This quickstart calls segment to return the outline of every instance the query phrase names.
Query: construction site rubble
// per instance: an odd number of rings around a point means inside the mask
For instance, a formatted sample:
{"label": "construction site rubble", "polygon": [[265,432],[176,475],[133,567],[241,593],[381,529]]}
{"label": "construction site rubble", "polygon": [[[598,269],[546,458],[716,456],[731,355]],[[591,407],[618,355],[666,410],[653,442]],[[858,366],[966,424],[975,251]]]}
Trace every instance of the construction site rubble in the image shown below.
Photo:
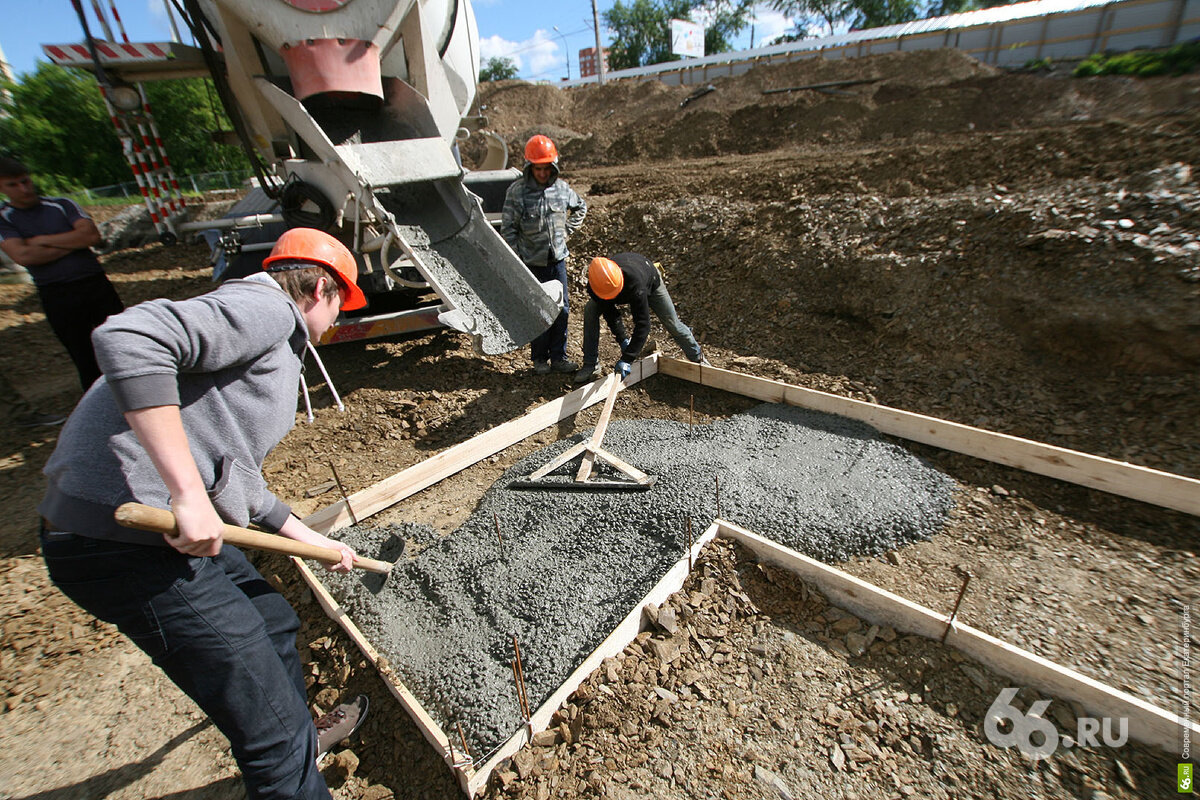
{"label": "construction site rubble", "polygon": [[[662,261],[672,297],[715,365],[1194,477],[1200,476],[1200,284],[1194,280],[1200,229],[1200,77],[1142,79],[1000,72],[953,51],[781,64],[713,83],[715,90],[679,108],[692,88],[633,82],[568,90],[506,81],[482,86],[481,110],[515,150],[534,131],[561,142],[567,178],[589,201],[588,222],[572,242],[572,274],[593,256],[633,249]],[[726,639],[700,638],[723,662],[690,664],[700,685],[665,681],[655,649],[671,656],[666,625],[590,679],[590,698],[569,700],[568,739],[523,750],[487,796],[587,798],[664,795],[763,798],[792,797],[1135,798],[1171,795],[1174,764],[1144,757],[1136,748],[1064,749],[1037,763],[981,739],[977,716],[996,697],[999,677],[935,645],[847,619],[794,622],[772,604],[796,589],[758,582],[752,570],[738,578],[761,617],[728,614]],[[838,564],[852,575],[948,614],[968,572],[974,575],[958,614],[961,621],[1168,710],[1181,708],[1180,648],[1200,648],[1194,621],[1200,602],[1200,524],[1192,517],[929,448],[909,448],[957,483],[956,502],[941,532],[924,541]],[[49,584],[36,551],[38,501],[52,429],[0,429],[5,633],[0,659],[5,717],[0,762],[11,795],[84,794],[127,800],[187,793],[206,800],[238,798],[241,787],[219,733],[130,645],[107,628],[99,632]],[[316,421],[298,425],[265,464],[269,486],[304,516],[339,500],[337,485],[306,498],[338,473],[347,493],[357,492],[570,390],[557,376],[534,377],[525,352],[480,359],[465,336],[446,332],[321,348],[347,410],[339,413],[323,383],[311,384]],[[328,617],[286,559],[268,557],[257,562],[301,614],[300,649],[316,714],[347,694],[368,693],[373,713],[348,747],[358,765],[330,781],[338,800],[457,799],[462,790],[357,648]],[[78,398],[71,368],[40,313],[32,285],[0,285],[0,368],[41,409],[66,413]],[[522,457],[596,424],[591,409],[413,497],[369,525],[416,519],[431,526],[424,548],[462,526],[486,490]],[[208,247],[186,244],[111,253],[102,259],[126,306],[155,297],[183,298],[211,289]],[[619,396],[616,417],[658,419],[708,424],[752,405],[724,393],[658,377]],[[762,90],[865,77],[853,96]],[[1079,711],[1046,697],[1064,735]],[[678,598],[664,605],[687,630]],[[673,665],[696,657],[692,638]],[[619,730],[625,715],[638,718],[638,731]],[[661,702],[671,728],[651,717]],[[576,313],[568,341],[581,338]]]}

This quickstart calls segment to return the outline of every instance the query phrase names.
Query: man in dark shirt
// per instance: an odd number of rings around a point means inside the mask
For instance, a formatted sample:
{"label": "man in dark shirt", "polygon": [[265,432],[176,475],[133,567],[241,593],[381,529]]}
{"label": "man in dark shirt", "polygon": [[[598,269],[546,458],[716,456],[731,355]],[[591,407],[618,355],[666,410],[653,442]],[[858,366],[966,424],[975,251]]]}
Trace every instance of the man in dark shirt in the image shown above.
{"label": "man in dark shirt", "polygon": [[28,269],[36,287],[49,324],[66,349],[76,368],[84,391],[100,376],[91,341],[91,332],[110,315],[122,311],[124,306],[90,247],[102,241],[98,229],[77,204],[66,198],[44,198],[39,195],[27,168],[20,162],[10,158],[0,158],[0,192],[9,201],[0,206],[0,248],[14,260]]}
{"label": "man in dark shirt", "polygon": [[[598,257],[592,260],[588,269],[588,301],[584,309],[583,364],[575,377],[575,382],[582,383],[598,377],[599,316],[603,315],[610,330],[621,344],[622,352],[614,370],[624,377],[630,372],[632,362],[638,358],[649,334],[651,309],[691,362],[708,365],[691,331],[679,318],[661,275],[653,262],[643,255],[636,253],[620,253],[610,258]],[[629,305],[634,325],[632,334],[627,339],[619,305]]]}

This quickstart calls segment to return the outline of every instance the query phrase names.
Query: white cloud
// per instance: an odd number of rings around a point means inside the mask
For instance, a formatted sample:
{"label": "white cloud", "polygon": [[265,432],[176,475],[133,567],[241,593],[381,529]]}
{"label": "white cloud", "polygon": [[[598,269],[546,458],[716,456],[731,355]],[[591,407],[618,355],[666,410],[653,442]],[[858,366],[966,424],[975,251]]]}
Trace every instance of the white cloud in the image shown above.
{"label": "white cloud", "polygon": [[490,58],[509,58],[516,64],[519,74],[526,79],[545,80],[552,80],[561,72],[565,74],[566,65],[559,43],[551,37],[553,33],[538,29],[530,38],[515,42],[496,35],[480,40],[481,63],[486,64]]}
{"label": "white cloud", "polygon": [[794,24],[791,19],[775,10],[759,6],[754,11],[755,37],[755,46],[761,46],[768,43],[792,29]]}
{"label": "white cloud", "polygon": [[493,35],[480,40],[480,58],[481,64],[486,64],[491,58],[510,58],[517,66],[519,71],[524,64],[520,54],[516,51],[520,48],[518,44],[497,35]]}
{"label": "white cloud", "polygon": [[[166,4],[158,0],[146,0],[146,6],[148,14],[148,22],[156,36],[157,41],[169,41],[172,34],[171,22],[168,18]],[[184,42],[191,42],[190,33],[184,24],[176,16],[175,24],[180,36]]]}

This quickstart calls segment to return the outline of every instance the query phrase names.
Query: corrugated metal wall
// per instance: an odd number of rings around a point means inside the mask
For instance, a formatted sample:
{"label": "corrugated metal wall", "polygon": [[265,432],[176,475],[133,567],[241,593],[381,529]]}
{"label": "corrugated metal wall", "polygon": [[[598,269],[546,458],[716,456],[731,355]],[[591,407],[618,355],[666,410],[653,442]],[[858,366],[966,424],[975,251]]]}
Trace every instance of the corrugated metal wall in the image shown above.
{"label": "corrugated metal wall", "polygon": [[[845,58],[879,53],[950,47],[960,49],[984,62],[999,66],[1019,66],[1038,58],[1081,58],[1096,52],[1161,47],[1200,38],[1200,0],[1125,0],[1116,3],[1099,0],[1035,0],[1028,2],[787,44],[608,73],[608,80],[657,79],[674,86],[704,83],[714,78],[740,75],[758,64],[814,58]],[[592,77],[558,85],[579,85],[597,81]]]}

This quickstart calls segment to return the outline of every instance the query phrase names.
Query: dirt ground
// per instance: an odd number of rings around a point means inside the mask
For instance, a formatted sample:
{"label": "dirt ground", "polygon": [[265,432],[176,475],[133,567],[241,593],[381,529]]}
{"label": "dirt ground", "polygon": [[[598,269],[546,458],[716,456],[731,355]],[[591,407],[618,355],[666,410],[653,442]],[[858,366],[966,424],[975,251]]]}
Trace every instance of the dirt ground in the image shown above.
{"label": "dirt ground", "polygon": [[[951,51],[761,67],[691,100],[694,88],[624,83],[567,90],[510,82],[484,85],[479,103],[516,154],[529,133],[548,132],[560,145],[564,178],[589,201],[589,218],[571,245],[574,273],[594,255],[635,249],[663,262],[673,299],[716,365],[1194,477],[1200,476],[1200,270],[1200,75],[1142,80],[999,72]],[[1177,754],[1133,746],[1064,749],[1040,763],[987,743],[981,721],[1005,680],[939,644],[874,628],[830,606],[812,590],[724,545],[714,547],[670,606],[687,625],[656,627],[595,673],[560,711],[561,725],[498,772],[490,797],[1082,797],[1154,797],[1173,791]],[[912,447],[961,484],[953,519],[932,541],[839,566],[914,601],[948,613],[968,572],[960,620],[1181,715],[1185,706],[1182,652],[1200,643],[1184,626],[1200,603],[1197,518],[917,445]],[[232,798],[244,796],[224,740],[134,647],[56,594],[37,555],[35,508],[54,429],[0,429],[2,644],[0,648],[2,798]],[[298,423],[264,469],[274,490],[304,515],[335,500],[332,469],[351,493],[567,391],[563,376],[535,377],[523,352],[482,360],[461,335],[444,333],[328,347],[322,354],[348,410],[333,409],[326,386],[313,386],[316,424]],[[299,641],[317,710],[361,690],[373,701],[368,724],[325,768],[338,799],[454,798],[458,786],[356,649],[324,615],[287,561],[263,557],[260,567],[291,598],[305,623]],[[31,286],[0,285],[0,369],[42,409],[67,412],[78,396],[73,369],[47,327]],[[379,518],[427,522],[449,535],[501,470],[537,447],[595,424],[594,408],[387,510]],[[205,248],[149,246],[104,257],[124,302],[194,295],[210,288]],[[749,401],[658,376],[620,396],[616,415],[706,420],[747,408]],[[1059,730],[1073,734],[1080,709],[1048,697]],[[828,94],[795,86],[861,79]],[[577,359],[581,315],[573,314],[569,333]],[[653,335],[669,355],[679,353],[657,328]]]}

